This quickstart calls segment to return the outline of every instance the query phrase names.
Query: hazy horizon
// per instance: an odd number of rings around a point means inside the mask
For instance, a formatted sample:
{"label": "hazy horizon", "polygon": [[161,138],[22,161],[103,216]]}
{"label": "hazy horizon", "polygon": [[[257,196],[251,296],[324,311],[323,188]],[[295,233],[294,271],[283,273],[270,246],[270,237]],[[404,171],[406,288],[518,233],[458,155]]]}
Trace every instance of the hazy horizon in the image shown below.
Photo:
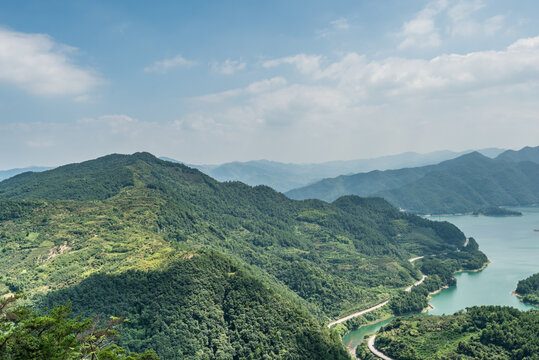
{"label": "hazy horizon", "polygon": [[150,152],[192,164],[218,164],[259,159],[289,163],[317,163],[341,160],[367,159],[409,152],[427,153],[444,149],[457,152],[492,147],[515,149],[535,145],[539,134],[539,103],[536,99],[539,82],[539,21],[533,15],[539,11],[539,3],[530,0],[513,3],[491,0],[378,1],[374,2],[343,1],[336,4],[322,1],[224,2],[185,2],[163,1],[156,4],[121,1],[112,3],[100,0],[92,2],[2,2],[0,11],[0,169],[34,166],[53,166],[86,160],[112,153]]}
{"label": "hazy horizon", "polygon": [[[253,159],[241,161],[237,160],[233,160],[219,163],[190,163],[164,155],[151,153],[155,156],[161,159],[168,159],[174,161],[178,161],[187,165],[200,166],[218,166],[231,163],[244,163],[265,161],[293,165],[316,165],[330,163],[347,162],[367,160],[375,160],[388,157],[395,157],[407,154],[428,155],[430,154],[448,152],[458,154],[483,150],[496,149],[505,151],[508,150],[519,150],[522,148],[509,149],[505,149],[493,147],[478,149],[468,149],[460,151],[456,151],[444,149],[421,153],[411,151],[366,158],[340,159],[316,162],[290,162],[265,159]],[[8,168],[4,168],[0,167],[0,171],[3,171],[36,167],[52,168],[73,163],[77,163],[95,159],[96,158],[112,154],[131,155],[137,152],[149,152],[142,150],[131,153],[109,153],[101,155],[95,157],[87,158],[72,162],[52,164],[33,164]]]}

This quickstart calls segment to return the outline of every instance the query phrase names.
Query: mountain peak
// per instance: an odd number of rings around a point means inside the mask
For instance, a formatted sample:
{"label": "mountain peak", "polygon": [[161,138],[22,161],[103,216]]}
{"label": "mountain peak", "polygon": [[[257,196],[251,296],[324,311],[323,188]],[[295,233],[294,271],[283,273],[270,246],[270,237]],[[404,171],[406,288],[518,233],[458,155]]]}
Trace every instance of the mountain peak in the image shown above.
{"label": "mountain peak", "polygon": [[14,200],[23,199],[64,200],[103,200],[116,195],[124,188],[130,186],[135,186],[135,178],[146,184],[157,182],[166,177],[174,181],[193,182],[208,177],[197,170],[181,164],[164,161],[147,152],[138,152],[130,155],[118,154],[108,155],[84,162],[65,165],[54,169],[38,173],[25,173],[11,178],[0,183],[0,199],[9,199]]}

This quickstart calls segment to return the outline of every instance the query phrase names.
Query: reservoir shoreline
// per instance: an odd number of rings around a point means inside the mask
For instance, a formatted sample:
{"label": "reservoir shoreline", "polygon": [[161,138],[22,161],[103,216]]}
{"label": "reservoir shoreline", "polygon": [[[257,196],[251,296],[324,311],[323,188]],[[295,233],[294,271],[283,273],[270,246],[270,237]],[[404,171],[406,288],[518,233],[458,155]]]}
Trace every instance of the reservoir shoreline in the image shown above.
{"label": "reservoir shoreline", "polygon": [[[429,308],[425,309],[427,314],[439,315],[453,313],[471,306],[492,305],[511,306],[523,311],[530,309],[537,308],[537,305],[525,303],[513,293],[519,280],[523,279],[539,271],[539,265],[536,260],[539,255],[539,243],[538,232],[534,232],[539,223],[539,206],[510,208],[522,212],[524,216],[491,217],[487,216],[461,215],[449,215],[445,216],[435,215],[429,216],[430,220],[450,221],[468,236],[477,239],[481,250],[488,256],[489,260],[478,269],[470,270],[462,269],[454,273],[458,285],[440,289],[429,295]],[[349,350],[351,346],[363,343],[359,338],[369,337],[389,320],[386,318],[373,321],[347,333],[342,340]]]}

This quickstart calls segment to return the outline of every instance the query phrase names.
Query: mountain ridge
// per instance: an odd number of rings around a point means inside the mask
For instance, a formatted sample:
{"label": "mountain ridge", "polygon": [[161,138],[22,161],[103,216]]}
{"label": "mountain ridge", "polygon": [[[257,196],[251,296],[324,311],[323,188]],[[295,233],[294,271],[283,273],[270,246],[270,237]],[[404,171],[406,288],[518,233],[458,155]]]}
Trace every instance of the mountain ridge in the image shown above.
{"label": "mountain ridge", "polygon": [[[243,162],[237,161],[216,165],[203,165],[185,164],[195,168],[220,181],[240,181],[250,185],[267,185],[281,192],[288,191],[298,187],[313,183],[322,179],[341,175],[378,170],[399,169],[405,167],[413,167],[438,163],[444,160],[451,159],[472,151],[455,152],[447,150],[441,150],[423,154],[412,152],[408,152],[374,158],[342,161],[331,161],[319,163],[285,163],[267,160],[256,160]],[[502,152],[502,149],[493,148],[479,149],[488,156],[495,156]],[[174,162],[183,162],[162,156],[161,159]]]}
{"label": "mountain ridge", "polygon": [[[539,188],[533,179],[539,175],[539,152],[533,148],[524,148],[526,161],[513,162],[506,159],[519,159],[519,152],[506,151],[493,160],[477,152],[468,153],[455,159],[447,160],[438,164],[424,167],[342,176],[323,180],[305,187],[289,191],[285,194],[294,199],[318,198],[330,201],[347,194],[356,194],[364,196],[381,196],[396,206],[415,213],[430,214],[443,214],[473,212],[482,207],[503,205],[507,206],[530,205],[539,202]],[[535,158],[537,162],[528,161]]]}

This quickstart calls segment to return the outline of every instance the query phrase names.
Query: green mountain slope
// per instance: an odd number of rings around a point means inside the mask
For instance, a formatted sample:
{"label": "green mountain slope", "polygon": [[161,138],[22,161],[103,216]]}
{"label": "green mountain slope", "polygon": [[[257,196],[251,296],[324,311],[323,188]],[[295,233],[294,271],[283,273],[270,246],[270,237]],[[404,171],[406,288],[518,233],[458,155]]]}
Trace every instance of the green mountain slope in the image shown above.
{"label": "green mountain slope", "polygon": [[271,290],[260,281],[249,275],[234,262],[218,254],[207,252],[185,252],[162,269],[151,271],[130,271],[117,275],[98,274],[85,280],[77,286],[49,294],[42,302],[49,306],[56,302],[63,303],[71,299],[73,310],[78,313],[126,316],[130,320],[125,324],[120,345],[130,350],[153,348],[165,359],[184,358],[217,359],[248,359],[252,358],[291,359],[347,359],[347,351],[340,346],[340,340],[301,307]]}
{"label": "green mountain slope", "polygon": [[285,194],[290,198],[299,200],[316,198],[327,201],[333,201],[342,196],[349,195],[368,196],[386,190],[394,189],[417,180],[433,169],[433,165],[424,167],[382,171],[376,170],[371,172],[352,175],[345,175],[329,179],[325,179],[305,187],[289,191]]}
{"label": "green mountain slope", "polygon": [[501,160],[513,162],[517,162],[530,161],[535,163],[539,163],[539,146],[535,147],[525,147],[517,151],[512,150],[508,150],[502,153],[496,157],[497,160]]}
{"label": "green mountain slope", "polygon": [[539,175],[539,165],[530,162],[512,163],[489,159],[477,153],[473,153],[451,161],[440,164],[439,168],[426,174],[423,178],[396,189],[378,193],[377,195],[383,197],[396,206],[400,207],[412,212],[427,213],[461,213],[474,211],[481,207],[503,205],[511,206],[532,204],[539,202],[539,183],[536,179]]}
{"label": "green mountain slope", "polygon": [[123,188],[134,184],[133,171],[128,168],[136,159],[132,157],[119,155],[111,155],[94,160],[78,164],[72,164],[59,167],[51,171],[36,173],[28,172],[17,175],[0,183],[0,199],[36,199],[59,200],[102,200],[115,195]]}
{"label": "green mountain slope", "polygon": [[[160,308],[174,309],[174,302],[185,296],[184,303],[197,307],[188,298],[198,298],[206,284],[214,283],[224,289],[231,289],[230,279],[223,275],[223,262],[241,270],[240,290],[247,287],[264,303],[276,297],[281,298],[271,306],[293,309],[270,321],[255,302],[238,301],[233,313],[263,316],[253,333],[280,332],[283,340],[260,340],[262,354],[285,354],[279,349],[315,349],[314,339],[326,339],[320,344],[321,354],[311,354],[315,358],[325,358],[327,351],[339,358],[342,348],[321,326],[311,326],[301,338],[283,347],[285,330],[304,328],[301,324],[322,322],[384,300],[419,278],[421,274],[406,260],[412,256],[456,252],[465,242],[464,234],[447,222],[434,222],[400,212],[381,199],[364,199],[353,196],[344,197],[331,204],[316,200],[294,201],[265,186],[251,187],[238,182],[220,183],[194,169],[160,160],[147,153],[129,155],[114,155],[41,173],[19,175],[0,184],[0,293],[23,291],[34,300],[48,296],[73,300],[75,310],[89,314],[103,311],[103,304],[126,303],[110,309],[134,319],[131,328],[126,328],[135,349],[158,334],[190,343],[198,342],[192,346],[172,340],[171,350],[190,358],[205,358],[201,355],[187,355],[187,349],[202,349],[216,358],[216,347],[196,338],[196,330],[186,330],[183,318],[161,328],[147,327],[139,316],[155,317],[151,297],[142,296],[151,285],[153,293],[168,293],[160,301]],[[216,316],[215,321],[228,339],[223,342],[240,351],[244,334],[223,314],[221,290],[211,290],[207,295]],[[212,327],[211,316],[194,315],[200,329]],[[105,285],[138,277],[140,283],[125,287]],[[190,277],[201,283],[189,290],[181,284]],[[176,279],[177,287],[169,294],[167,279]],[[199,258],[204,263],[199,272],[188,273],[193,266],[197,270]],[[193,262],[182,259],[187,254],[193,254]],[[159,351],[165,355],[169,345],[163,345]],[[177,328],[184,329],[181,337],[177,337]],[[96,302],[86,297],[92,294],[92,288]],[[213,269],[207,262],[214,258]],[[101,296],[108,301],[99,303]]]}
{"label": "green mountain slope", "polygon": [[539,183],[535,180],[539,174],[539,164],[531,162],[513,162],[489,158],[476,152],[432,166],[352,175],[324,180],[306,187],[290,191],[286,194],[294,199],[317,198],[330,200],[345,194],[360,194],[364,196],[380,196],[395,206],[414,213],[435,214],[472,212],[484,207],[504,205],[527,205],[539,202]]}
{"label": "green mountain slope", "polygon": [[29,167],[21,168],[17,168],[6,170],[0,170],[0,181],[4,180],[19,174],[26,172],[39,172],[48,170],[52,168],[53,167],[44,167],[33,166]]}

